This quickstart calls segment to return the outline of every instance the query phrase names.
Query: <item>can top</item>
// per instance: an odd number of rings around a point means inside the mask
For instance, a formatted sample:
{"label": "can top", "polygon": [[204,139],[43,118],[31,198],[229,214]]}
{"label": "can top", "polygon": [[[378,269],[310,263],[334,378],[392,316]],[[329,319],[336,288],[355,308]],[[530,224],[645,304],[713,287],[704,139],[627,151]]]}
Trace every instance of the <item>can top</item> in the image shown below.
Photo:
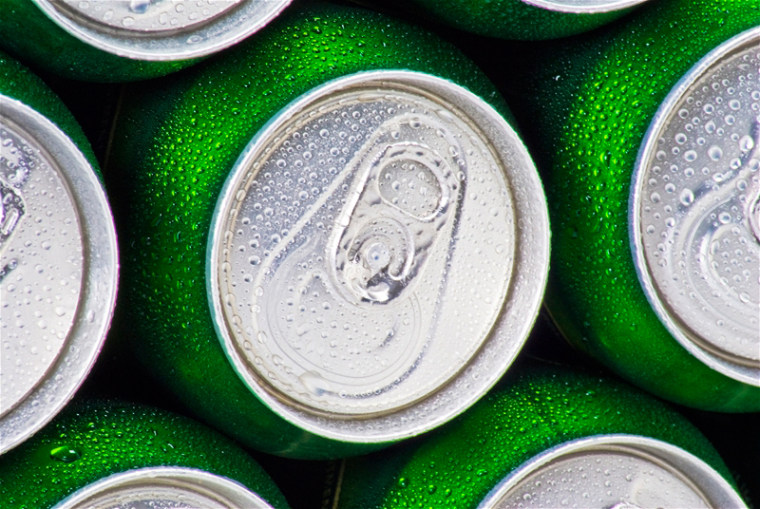
{"label": "can top", "polygon": [[454,83],[429,75],[407,71],[377,71],[350,75],[318,87],[285,109],[256,136],[237,163],[218,202],[209,243],[208,275],[210,302],[226,353],[247,386],[284,418],[318,434],[347,441],[382,442],[414,435],[448,420],[478,399],[505,372],[526,338],[539,308],[548,269],[548,221],[545,201],[535,168],[518,136],[489,105]]}
{"label": "can top", "polygon": [[707,55],[683,77],[660,107],[644,140],[634,172],[630,205],[630,228],[632,248],[642,286],[660,319],[679,342],[703,363],[727,376],[760,387],[760,170],[760,28],[754,28],[722,44]]}
{"label": "can top", "polygon": [[581,507],[607,509],[642,509],[648,507],[671,508],[696,507],[715,508],[746,507],[741,498],[725,479],[702,460],[682,449],[662,441],[635,435],[601,435],[564,443],[529,460],[497,485],[478,507],[503,509],[514,508]]}
{"label": "can top", "polygon": [[526,4],[551,11],[579,14],[591,14],[612,12],[634,7],[647,1],[648,0],[519,0]]}
{"label": "can top", "polygon": [[159,61],[188,59],[205,56],[230,46],[259,30],[284,9],[292,0],[34,0],[42,11],[73,36],[101,50],[128,58]]}
{"label": "can top", "polygon": [[0,95],[0,287],[2,294],[0,333],[2,340],[0,359],[0,453],[15,446],[49,421],[70,398],[88,373],[104,341],[115,302],[117,279],[117,250],[114,226],[103,189],[91,166],[73,142],[49,120],[28,106],[14,99]]}
{"label": "can top", "polygon": [[85,507],[93,509],[150,509],[158,507],[168,509],[207,508],[212,509],[230,509],[241,508],[272,509],[267,502],[241,484],[228,478],[200,470],[181,467],[148,467],[114,474],[90,484],[77,491],[56,505],[56,509],[72,509]]}

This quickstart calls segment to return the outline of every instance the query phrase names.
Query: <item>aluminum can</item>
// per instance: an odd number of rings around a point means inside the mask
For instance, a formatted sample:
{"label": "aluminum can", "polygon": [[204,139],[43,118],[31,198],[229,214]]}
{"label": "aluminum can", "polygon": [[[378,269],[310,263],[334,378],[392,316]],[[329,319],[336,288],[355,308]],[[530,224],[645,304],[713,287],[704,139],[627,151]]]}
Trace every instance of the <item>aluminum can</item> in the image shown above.
{"label": "aluminum can", "polygon": [[540,306],[548,264],[548,218],[537,172],[516,133],[488,101],[505,108],[494,89],[469,60],[434,36],[366,10],[318,5],[286,16],[243,48],[146,94],[128,93],[114,143],[113,174],[123,176],[125,229],[132,239],[124,259],[133,284],[127,299],[138,339],[134,349],[148,367],[194,411],[252,447],[283,455],[311,458],[354,454],[425,432],[464,410],[498,380],[524,343]]}
{"label": "aluminum can", "polygon": [[635,383],[663,397],[688,406],[717,411],[756,411],[760,409],[760,213],[760,81],[760,5],[754,1],[733,0],[724,2],[668,0],[643,7],[633,19],[578,43],[573,50],[546,55],[547,66],[532,81],[540,99],[524,96],[545,178],[554,228],[554,258],[546,307],[569,340]]}
{"label": "aluminum can", "polygon": [[618,381],[549,365],[529,364],[509,374],[504,384],[477,403],[469,412],[423,440],[359,458],[343,460],[332,501],[325,506],[338,509],[357,508],[447,507],[468,508],[540,508],[551,507],[616,508],[745,507],[723,462],[708,441],[689,422],[657,400]]}
{"label": "aluminum can", "polygon": [[546,40],[560,38],[587,32],[619,18],[647,0],[414,0],[407,2],[400,0],[383,1],[373,0],[362,0],[361,3],[383,8],[390,6],[418,17],[424,16],[458,29],[480,35],[512,40]]}
{"label": "aluminum can", "polygon": [[285,508],[287,504],[282,494],[262,468],[230,440],[187,418],[161,410],[129,403],[101,400],[75,402],[32,439],[0,459],[0,497],[6,507],[38,509],[49,508],[146,508],[150,507],[247,508]]}
{"label": "aluminum can", "polygon": [[110,82],[132,81],[164,75],[195,63],[199,59],[220,51],[255,33],[285,9],[291,0],[14,0],[3,0],[3,14],[0,18],[0,47],[33,66],[71,78],[91,81]]}
{"label": "aluminum can", "polygon": [[73,118],[60,101],[37,77],[7,56],[0,55],[0,303],[0,454],[23,441],[53,418],[73,395],[88,374],[101,348],[109,327],[116,297],[118,270],[116,236],[110,209],[99,176],[97,164],[87,141]]}

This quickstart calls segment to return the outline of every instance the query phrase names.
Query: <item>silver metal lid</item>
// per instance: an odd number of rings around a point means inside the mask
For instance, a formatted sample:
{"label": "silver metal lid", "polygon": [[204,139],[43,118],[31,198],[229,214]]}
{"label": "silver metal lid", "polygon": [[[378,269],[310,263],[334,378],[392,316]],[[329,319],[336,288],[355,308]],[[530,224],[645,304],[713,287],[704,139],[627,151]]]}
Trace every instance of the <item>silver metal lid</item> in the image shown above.
{"label": "silver metal lid", "polygon": [[244,382],[274,410],[293,423],[322,435],[347,441],[378,442],[412,436],[448,420],[478,399],[506,370],[524,342],[538,312],[548,269],[548,221],[544,196],[533,164],[516,134],[491,107],[456,84],[428,75],[406,71],[381,71],[356,74],[319,86],[280,113],[255,137],[237,163],[218,202],[207,263],[210,303],[224,348]]}
{"label": "silver metal lid", "polygon": [[740,508],[746,506],[734,489],[711,467],[695,456],[673,445],[646,437],[627,435],[601,435],[564,443],[531,459],[503,480],[478,506],[482,509],[534,508],[556,507],[613,509],[678,508]]}
{"label": "silver metal lid", "polygon": [[630,8],[642,4],[648,0],[519,0],[526,4],[551,11],[578,14],[585,14],[608,13]]}
{"label": "silver metal lid", "polygon": [[645,138],[634,173],[630,203],[630,222],[632,246],[639,277],[646,293],[661,320],[678,341],[691,353],[714,370],[745,383],[760,386],[760,170],[760,28],[755,28],[724,43],[710,53],[685,75],[661,106]]}
{"label": "silver metal lid", "polygon": [[241,508],[254,509],[271,509],[270,504],[241,484],[228,478],[200,470],[181,467],[150,467],[114,474],[95,482],[79,490],[56,505],[56,509],[233,509]]}
{"label": "silver metal lid", "polygon": [[45,14],[73,36],[101,50],[128,58],[155,61],[180,60],[205,56],[229,47],[259,30],[275,17],[289,4],[291,0],[33,0]]}
{"label": "silver metal lid", "polygon": [[104,191],[90,165],[70,139],[47,119],[23,103],[0,94],[0,394],[0,453],[20,443],[49,421],[71,397],[84,379],[100,350],[109,326],[115,302],[118,269],[115,231]]}

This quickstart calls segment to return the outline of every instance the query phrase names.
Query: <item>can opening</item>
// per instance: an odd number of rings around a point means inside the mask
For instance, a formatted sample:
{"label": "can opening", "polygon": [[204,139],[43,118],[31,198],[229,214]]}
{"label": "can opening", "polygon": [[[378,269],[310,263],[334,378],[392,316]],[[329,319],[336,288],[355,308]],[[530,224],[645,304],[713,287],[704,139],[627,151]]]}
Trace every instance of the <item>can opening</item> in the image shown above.
{"label": "can opening", "polygon": [[630,206],[632,248],[642,286],[661,320],[683,346],[711,368],[745,383],[760,386],[760,218],[760,36],[760,29],[755,28],[728,41],[714,50],[685,75],[661,106],[645,138],[634,173]]}
{"label": "can opening", "polygon": [[[493,109],[451,82],[409,71],[381,71],[350,76],[319,87],[286,109],[257,136],[236,165],[218,205],[210,243],[209,276],[211,302],[225,350],[246,384],[263,399],[300,420],[342,420],[347,427],[357,426],[355,418],[383,420],[415,408],[463,380],[463,372],[478,364],[486,344],[501,343],[503,365],[496,370],[503,373],[525,339],[541,295],[532,295],[531,312],[519,319],[526,331],[507,338],[497,331],[514,299],[514,278],[527,273],[522,252],[537,241],[534,276],[542,289],[545,280],[548,230],[543,195],[533,166],[518,139]],[[539,239],[526,240],[517,223],[524,214],[534,217]],[[478,392],[495,382],[494,373],[483,373],[474,390],[458,388],[454,392]],[[527,206],[515,197],[515,188],[527,187],[537,203]],[[472,404],[472,395],[458,405]]]}

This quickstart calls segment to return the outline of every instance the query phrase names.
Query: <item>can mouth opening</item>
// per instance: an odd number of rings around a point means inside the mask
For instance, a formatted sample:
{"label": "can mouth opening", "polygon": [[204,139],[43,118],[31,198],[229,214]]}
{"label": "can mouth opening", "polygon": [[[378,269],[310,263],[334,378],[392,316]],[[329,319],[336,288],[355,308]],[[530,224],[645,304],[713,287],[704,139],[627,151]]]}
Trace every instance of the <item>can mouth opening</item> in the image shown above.
{"label": "can mouth opening", "polygon": [[716,371],[747,384],[760,385],[760,204],[760,28],[754,28],[722,44],[707,55],[680,80],[659,108],[644,139],[634,171],[629,209],[632,252],[642,286],[657,315],[670,332],[691,354]]}
{"label": "can mouth opening", "polygon": [[408,71],[375,71],[344,77],[316,88],[286,108],[255,137],[234,168],[218,203],[209,243],[208,274],[210,305],[223,347],[239,375],[257,396],[284,418],[318,434],[348,440],[380,442],[420,433],[458,414],[480,397],[505,371],[524,342],[537,313],[548,269],[548,222],[543,194],[535,169],[517,135],[490,106],[457,85],[437,77]]}
{"label": "can mouth opening", "polygon": [[197,0],[192,2],[183,0],[34,0],[38,7],[57,24],[73,36],[98,49],[121,57],[150,61],[172,61],[203,57],[231,46],[259,30],[286,8],[291,0]]}
{"label": "can mouth opening", "polygon": [[619,509],[641,509],[647,507],[709,507],[713,508],[746,507],[741,498],[723,477],[701,459],[682,449],[667,443],[647,437],[630,435],[599,435],[564,443],[529,460],[499,483],[479,505],[479,509],[521,507],[525,508],[554,507],[599,507]]}
{"label": "can mouth opening", "polygon": [[93,509],[147,509],[158,507],[169,509],[201,508],[218,509],[252,508],[271,509],[270,505],[258,495],[239,483],[228,478],[201,470],[182,467],[148,467],[114,474],[85,486],[58,504],[56,509],[72,509],[85,507]]}
{"label": "can mouth opening", "polygon": [[573,14],[598,14],[614,12],[634,7],[644,3],[649,0],[520,0],[526,4],[551,11]]}
{"label": "can mouth opening", "polygon": [[2,379],[0,406],[0,452],[10,449],[31,435],[49,421],[72,396],[91,368],[106,336],[115,303],[118,269],[115,230],[105,194],[93,169],[73,142],[51,122],[31,108],[11,98],[0,95],[0,147],[0,286],[3,292],[2,321],[3,352],[0,356]]}

